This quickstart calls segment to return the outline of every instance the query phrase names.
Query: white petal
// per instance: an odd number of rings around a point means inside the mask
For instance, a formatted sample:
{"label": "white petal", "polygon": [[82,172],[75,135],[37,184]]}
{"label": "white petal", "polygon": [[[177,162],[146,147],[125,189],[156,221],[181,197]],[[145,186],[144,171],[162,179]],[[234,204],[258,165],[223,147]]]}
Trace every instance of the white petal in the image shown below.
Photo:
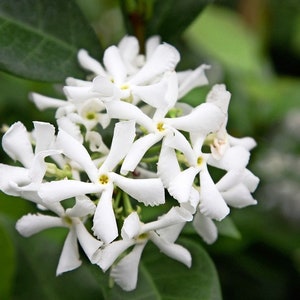
{"label": "white petal", "polygon": [[93,91],[91,86],[64,86],[63,89],[64,92],[67,97],[74,102],[78,102],[80,103],[90,98],[95,98],[99,95],[97,93]]}
{"label": "white petal", "polygon": [[207,162],[208,164],[224,170],[233,170],[231,169],[237,170],[245,168],[249,161],[250,155],[249,151],[244,148],[240,146],[235,146],[228,149],[227,150],[224,154],[221,160],[217,160],[210,156],[210,158]]}
{"label": "white petal", "polygon": [[4,135],[2,141],[2,146],[5,152],[14,160],[21,162],[26,168],[30,167],[33,160],[34,156],[30,139],[29,134],[24,126],[21,122],[17,122],[12,125]]}
{"label": "white petal", "polygon": [[218,233],[217,228],[213,221],[209,218],[205,216],[198,212],[194,217],[193,224],[194,227],[196,231],[203,239],[207,244],[211,244],[215,242],[218,236]]}
{"label": "white petal", "polygon": [[213,86],[211,90],[208,94],[206,100],[207,103],[212,103],[216,105],[226,114],[227,114],[229,102],[230,102],[231,95],[230,92],[227,91],[225,85],[223,84],[217,84]]}
{"label": "white petal", "polygon": [[137,38],[134,36],[126,36],[121,39],[121,40],[118,45],[120,52],[127,69],[127,73],[131,74],[136,72],[136,70],[135,61],[139,53],[139,44]]}
{"label": "white petal", "polygon": [[37,185],[33,183],[25,186],[18,186],[18,184],[12,181],[9,181],[7,185],[5,190],[4,190],[6,194],[16,196],[18,196],[26,200],[28,200],[38,204],[42,204],[42,200],[39,196],[37,190]]}
{"label": "white petal", "polygon": [[259,183],[260,179],[252,173],[252,172],[247,169],[245,169],[243,174],[242,181],[247,187],[248,188],[250,192],[254,192],[256,189]]}
{"label": "white petal", "polygon": [[121,232],[121,235],[123,239],[131,239],[138,236],[140,232],[140,220],[137,213],[136,212],[132,212],[124,221]]}
{"label": "white petal", "polygon": [[101,136],[98,132],[94,131],[88,131],[85,136],[86,141],[89,142],[89,147],[92,152],[99,152],[103,154],[107,154],[109,153],[109,149],[107,147],[104,143]]}
{"label": "white petal", "polygon": [[123,290],[128,291],[133,291],[136,287],[138,275],[138,267],[142,252],[146,244],[137,244],[129,254],[128,254],[117,263],[117,265],[113,266],[110,275],[114,280]]}
{"label": "white petal", "polygon": [[88,257],[91,262],[93,262],[92,259],[95,252],[101,247],[103,243],[95,238],[96,237],[92,236],[81,221],[80,221],[75,224],[75,228],[78,240],[87,257]]}
{"label": "white petal", "polygon": [[139,97],[144,102],[148,104],[153,107],[157,108],[166,107],[167,103],[167,100],[165,96],[167,91],[168,83],[166,80],[161,80],[161,81],[155,84],[150,85],[146,86],[134,86],[134,84],[131,88],[133,95]]}
{"label": "white petal", "polygon": [[162,252],[168,256],[184,264],[188,267],[191,267],[192,258],[190,253],[187,249],[182,246],[177,244],[171,243],[158,236],[156,233],[152,232],[150,236],[150,238],[156,245],[160,250]]}
{"label": "white petal", "polygon": [[115,126],[110,151],[105,161],[101,167],[101,171],[102,170],[112,171],[120,162],[125,156],[128,152],[133,142],[135,135],[135,121],[121,121],[123,122],[118,122]]}
{"label": "white petal", "polygon": [[66,227],[61,218],[53,216],[50,216],[38,214],[34,215],[32,214],[28,214],[19,219],[16,224],[16,228],[19,233],[25,237],[28,237],[48,228],[59,227]]}
{"label": "white petal", "polygon": [[129,195],[138,201],[143,203],[147,206],[148,205],[152,206],[161,204],[165,203],[165,197],[164,188],[162,183],[160,179],[156,178],[144,179],[133,179],[124,177],[114,173],[114,183]]}
{"label": "white petal", "polygon": [[180,151],[184,154],[190,165],[195,165],[196,161],[195,154],[191,146],[191,145],[184,135],[177,130],[175,130],[172,135],[167,135],[165,138],[165,144],[170,147],[176,149]]}
{"label": "white petal", "polygon": [[137,85],[148,82],[152,79],[168,71],[173,71],[180,59],[180,55],[176,48],[170,45],[165,43],[157,46],[154,52],[146,63],[138,73],[134,75],[130,81],[133,84]]}
{"label": "white petal", "polygon": [[128,171],[134,171],[134,170],[140,162],[146,152],[163,137],[159,135],[154,133],[150,133],[140,138],[133,143],[128,153],[123,162],[121,169],[121,174],[127,175]]}
{"label": "white petal", "polygon": [[150,222],[142,225],[141,230],[142,234],[143,233],[160,229],[181,223],[185,223],[190,221],[194,218],[193,217],[191,213],[185,209],[181,207],[172,207],[168,212],[160,217],[159,217],[157,221]]}
{"label": "white petal", "polygon": [[[81,133],[79,125],[75,123],[82,123],[82,120],[79,121],[81,122],[74,122],[74,120],[72,120],[70,115],[67,116],[69,117],[61,117],[57,119],[57,123],[60,129],[67,133],[75,139],[80,143],[82,144],[83,142],[83,136]],[[74,116],[74,114],[71,115]],[[78,114],[77,117],[79,117]]]}
{"label": "white petal", "polygon": [[47,151],[42,151],[37,154],[34,158],[32,165],[29,172],[29,175],[31,179],[32,183],[41,183],[44,176],[46,172],[47,167],[45,161],[45,157],[57,154],[60,152],[56,150],[45,150]]}
{"label": "white petal", "polygon": [[115,261],[123,252],[136,243],[136,241],[134,240],[117,240],[119,241],[115,241],[96,251],[93,257],[93,262],[100,266],[101,268],[104,272],[108,270]]}
{"label": "white petal", "polygon": [[175,151],[174,149],[164,145],[166,144],[163,142],[159,157],[159,159],[157,165],[157,170],[158,174],[162,181],[165,187],[168,188],[170,184],[170,183],[180,172],[180,168]]}
{"label": "white petal", "polygon": [[122,57],[126,58],[128,61],[132,61],[139,53],[139,46],[138,39],[134,36],[129,36],[127,35],[123,37],[118,44],[118,47],[122,55]]}
{"label": "white petal", "polygon": [[93,85],[92,90],[98,94],[100,98],[101,97],[111,97],[114,95],[115,91],[115,86],[107,77],[101,76],[96,76],[93,81]]}
{"label": "white petal", "polygon": [[205,74],[205,70],[210,68],[210,66],[206,65],[200,65],[200,66],[188,74],[180,84],[179,87],[179,98],[181,98],[184,96],[190,91],[196,87],[199,87],[208,84],[208,80]]}
{"label": "white petal", "polygon": [[239,208],[242,208],[250,205],[254,205],[258,202],[252,197],[250,192],[247,187],[243,184],[239,184],[229,190],[222,192],[222,195],[228,205]]}
{"label": "white petal", "polygon": [[169,193],[180,203],[187,202],[189,199],[194,180],[195,177],[199,171],[195,168],[191,167],[187,169],[178,174],[170,183],[170,185],[168,189]]}
{"label": "white petal", "polygon": [[113,101],[105,103],[108,115],[111,118],[129,120],[133,120],[137,122],[139,124],[145,127],[148,131],[152,131],[153,129],[153,121],[137,107],[135,105],[122,101]]}
{"label": "white petal", "polygon": [[113,209],[112,204],[112,187],[110,189],[103,191],[99,202],[96,209],[93,220],[93,226],[92,230],[93,230],[95,236],[100,239],[107,244],[113,241],[118,235],[118,230],[116,220]]}
{"label": "white petal", "polygon": [[249,151],[253,149],[257,144],[254,139],[250,137],[236,138],[229,135],[228,134],[229,143],[234,146],[238,145],[243,147]]}
{"label": "white petal", "polygon": [[35,121],[34,124],[34,128],[35,128],[34,132],[34,136],[36,141],[35,148],[35,153],[37,153],[44,150],[48,150],[51,144],[53,143],[55,135],[55,128],[52,124],[44,122],[39,122]]}
{"label": "white petal", "polygon": [[60,130],[57,137],[57,147],[63,150],[63,153],[72,160],[73,160],[80,164],[84,170],[85,170],[89,177],[91,181],[97,181],[98,171],[91,158],[88,152],[84,146],[74,138],[66,132],[64,130]]}
{"label": "white petal", "polygon": [[7,189],[8,189],[10,185],[9,183],[12,181],[18,183],[16,184],[25,185],[31,183],[31,179],[29,175],[29,170],[25,168],[21,167],[13,166],[2,164],[0,164],[0,190],[1,190],[5,193],[7,193]]}
{"label": "white petal", "polygon": [[80,49],[78,53],[78,60],[81,66],[85,69],[91,71],[96,74],[99,75],[105,76],[105,72],[101,64],[96,60],[90,56],[89,55],[87,51],[83,49]]}
{"label": "white petal", "polygon": [[209,103],[202,103],[197,107],[189,114],[181,117],[175,118],[171,118],[165,119],[166,123],[171,125],[180,130],[183,130],[189,132],[200,132],[206,134],[217,131],[221,126],[225,119],[225,115],[216,105]]}
{"label": "white petal", "polygon": [[218,189],[218,190],[222,192],[227,190],[240,183],[244,184],[248,189],[251,193],[255,191],[257,187],[260,179],[247,169],[242,169],[240,170],[229,170],[219,181],[216,185]]}
{"label": "white petal", "polygon": [[201,186],[200,195],[200,203],[199,207],[201,213],[210,218],[215,219],[219,221],[223,219],[229,213],[229,209],[225,201],[216,187],[207,170],[203,169],[200,173],[200,182]]}
{"label": "white petal", "polygon": [[50,182],[42,183],[38,192],[39,196],[46,202],[52,202],[61,201],[69,198],[78,196],[91,193],[98,193],[102,191],[102,186],[96,184],[83,182],[75,180],[61,180],[55,181]]}
{"label": "white petal", "polygon": [[146,55],[147,60],[149,60],[152,55],[155,51],[155,50],[159,45],[161,41],[161,37],[159,35],[155,35],[150,37],[146,40],[146,46],[145,44],[146,51],[145,49]]}
{"label": "white petal", "polygon": [[88,81],[79,79],[72,77],[68,77],[65,79],[66,85],[71,86],[89,86],[90,88],[91,84],[91,81]]}
{"label": "white petal", "polygon": [[106,49],[104,53],[103,62],[107,70],[110,73],[116,85],[124,83],[127,74],[126,67],[121,57],[119,49],[115,46],[111,46]]}
{"label": "white petal", "polygon": [[63,248],[56,271],[56,276],[60,275],[65,272],[73,270],[79,267],[82,263],[79,257],[79,253],[78,248],[77,239],[75,231],[71,229],[66,238]]}
{"label": "white petal", "polygon": [[157,234],[163,239],[171,243],[174,243],[178,238],[183,229],[186,224],[185,222],[181,222],[171,226],[165,227],[161,229],[156,230]]}
{"label": "white petal", "polygon": [[75,204],[72,208],[68,208],[66,211],[66,214],[71,217],[84,217],[89,215],[93,215],[95,211],[96,207],[96,206],[93,201],[89,200],[91,199],[84,195],[80,195],[82,196],[78,196],[77,195]]}
{"label": "white petal", "polygon": [[217,189],[221,192],[225,191],[231,188],[238,183],[239,183],[243,175],[244,170],[229,170],[216,184]]}
{"label": "white petal", "polygon": [[175,71],[172,71],[165,74],[164,79],[167,80],[168,85],[167,90],[166,96],[165,97],[168,104],[168,106],[166,109],[164,117],[167,114],[168,110],[174,107],[178,99],[178,92],[179,94],[178,87],[178,79]]}
{"label": "white petal", "polygon": [[38,109],[43,110],[50,108],[57,108],[65,106],[69,104],[70,105],[66,100],[63,100],[49,97],[36,93],[30,93],[29,95],[29,99],[36,105]]}

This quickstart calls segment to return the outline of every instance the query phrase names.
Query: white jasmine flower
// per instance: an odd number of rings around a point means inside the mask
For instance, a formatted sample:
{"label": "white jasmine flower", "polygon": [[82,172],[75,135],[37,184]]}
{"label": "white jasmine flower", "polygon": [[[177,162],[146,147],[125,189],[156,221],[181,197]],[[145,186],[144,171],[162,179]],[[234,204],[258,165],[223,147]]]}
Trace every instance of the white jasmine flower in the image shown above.
{"label": "white jasmine flower", "polygon": [[91,260],[94,253],[102,244],[102,242],[93,237],[88,231],[83,223],[85,218],[89,215],[94,213],[95,207],[94,203],[86,197],[76,197],[76,203],[72,208],[68,208],[65,212],[63,209],[59,216],[53,216],[38,214],[27,214],[17,221],[16,228],[21,235],[28,237],[41,231],[49,228],[58,227],[64,227],[69,228],[69,232],[66,238],[59,261],[56,272],[56,276],[65,272],[73,270],[77,268],[81,265],[81,261],[79,257],[79,252],[77,243],[77,239],[87,257]]}
{"label": "white jasmine flower", "polygon": [[128,55],[123,55],[117,46],[111,46],[105,50],[103,60],[104,67],[98,62],[89,56],[85,50],[80,50],[78,54],[79,61],[81,65],[98,75],[94,79],[92,83],[92,87],[86,86],[65,86],[64,90],[68,97],[74,99],[96,97],[104,101],[121,99],[128,100],[136,104],[142,99],[145,103],[151,103],[156,101],[158,96],[163,99],[165,91],[164,86],[164,82],[160,83],[158,82],[164,73],[174,70],[180,58],[178,51],[169,44],[161,44],[157,46],[152,54],[142,67],[137,72],[132,75],[130,69],[128,72],[128,61],[124,62]]}
{"label": "white jasmine flower", "polygon": [[174,74],[170,74],[168,88],[170,92],[166,94],[168,97],[165,102],[166,103],[164,107],[157,108],[152,119],[137,107],[129,103],[123,102],[117,102],[113,101],[106,104],[108,114],[112,118],[134,120],[140,125],[146,129],[148,133],[135,141],[125,159],[122,166],[121,173],[125,174],[129,171],[133,171],[141,160],[148,149],[168,135],[177,136],[175,133],[179,130],[183,130],[189,132],[195,132],[200,133],[205,136],[209,133],[218,130],[223,122],[225,116],[221,110],[216,105],[208,103],[203,103],[196,108],[189,114],[185,116],[176,118],[166,118],[165,116],[168,111],[175,104],[177,97],[177,79]]}
{"label": "white jasmine flower", "polygon": [[15,122],[3,136],[2,142],[2,146],[5,151],[12,159],[21,163],[23,167],[0,164],[0,189],[7,194],[15,196],[21,196],[26,199],[34,202],[38,204],[42,204],[42,200],[38,195],[36,190],[40,183],[41,183],[47,168],[44,158],[59,153],[59,151],[54,149],[53,145],[55,137],[55,127],[48,123],[38,122],[34,122],[34,138],[35,148],[33,149],[31,138],[32,136],[21,122]]}
{"label": "white jasmine flower", "polygon": [[[94,224],[93,228],[95,235],[101,239],[106,243],[110,242],[118,236],[117,226],[112,206],[112,195],[115,185],[126,192],[130,196],[146,205],[156,205],[164,203],[164,188],[159,178],[141,179],[130,179],[119,175],[113,171],[127,153],[135,136],[134,121],[127,121],[116,124],[113,139],[110,151],[105,160],[98,170],[84,146],[62,130],[59,131],[57,139],[58,146],[66,156],[75,161],[83,167],[91,182],[84,182],[76,180],[63,180],[44,183],[40,186],[39,194],[42,199],[47,202],[54,202],[63,200],[72,197],[92,193],[101,194],[94,217]],[[53,189],[57,192],[52,193]]]}
{"label": "white jasmine flower", "polygon": [[[170,257],[181,262],[190,268],[191,264],[191,255],[186,249],[179,245],[175,244],[173,240],[168,240],[163,233],[163,229],[172,227],[173,225],[184,224],[187,222],[192,220],[192,216],[189,212],[182,208],[177,207],[173,207],[168,213],[162,216],[156,221],[144,224],[140,221],[137,213],[135,212],[131,213],[125,220],[122,228],[121,235],[123,239],[112,243],[99,250],[94,254],[94,259],[105,272],[111,265],[112,267],[110,274],[116,283],[121,286],[124,290],[129,291],[134,289],[137,283],[138,267],[142,252],[147,242],[150,240],[164,253]],[[133,250],[114,265],[113,264],[116,259],[127,249],[134,245]]]}

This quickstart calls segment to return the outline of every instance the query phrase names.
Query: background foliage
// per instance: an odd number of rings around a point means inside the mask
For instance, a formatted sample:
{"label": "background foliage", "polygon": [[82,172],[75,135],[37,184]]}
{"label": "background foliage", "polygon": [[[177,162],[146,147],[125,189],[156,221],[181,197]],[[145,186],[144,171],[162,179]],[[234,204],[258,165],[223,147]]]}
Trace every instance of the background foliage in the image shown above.
{"label": "background foliage", "polygon": [[[211,84],[225,82],[232,95],[229,120],[229,132],[236,136],[252,135],[258,142],[258,147],[253,151],[251,168],[262,180],[256,196],[260,204],[254,207],[232,211],[231,220],[220,224],[220,237],[214,245],[208,247],[188,227],[181,242],[191,250],[194,262],[191,271],[163,256],[149,246],[143,256],[138,289],[131,293],[125,293],[116,287],[107,289],[108,277],[95,267],[84,263],[80,269],[55,278],[55,269],[65,234],[65,230],[49,230],[28,239],[20,237],[14,229],[15,221],[24,214],[35,211],[35,207],[23,200],[0,194],[0,299],[221,299],[221,292],[224,299],[300,299],[300,187],[300,146],[300,3],[296,0],[233,0],[229,1],[189,0],[184,1],[168,0],[122,0],[118,1],[98,0],[56,1],[36,0],[22,0],[16,1],[0,0],[0,116],[1,124],[11,124],[20,119],[28,128],[32,128],[32,120],[53,121],[53,112],[40,113],[28,99],[28,92],[33,91],[54,96],[61,96],[59,91],[66,76],[85,77],[76,60],[77,49],[85,48],[100,60],[105,47],[118,42],[125,33],[135,34],[142,43],[151,34],[160,34],[164,41],[174,44],[183,55],[178,69],[193,68],[202,63],[210,63],[212,67],[208,74]],[[196,105],[207,91],[207,89],[196,90],[186,96],[185,101]],[[1,151],[1,162],[8,162],[6,155]]]}

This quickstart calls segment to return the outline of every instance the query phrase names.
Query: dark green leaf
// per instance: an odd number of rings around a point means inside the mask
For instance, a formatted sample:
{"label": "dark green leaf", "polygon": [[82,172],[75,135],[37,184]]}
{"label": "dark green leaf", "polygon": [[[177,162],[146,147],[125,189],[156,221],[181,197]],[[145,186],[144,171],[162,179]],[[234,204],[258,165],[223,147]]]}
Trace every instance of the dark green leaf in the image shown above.
{"label": "dark green leaf", "polygon": [[124,18],[124,22],[128,32],[134,35],[139,39],[141,47],[143,48],[145,39],[153,35],[160,35],[163,41],[173,42],[194,20],[205,7],[209,3],[214,0],[187,0],[183,1],[171,0],[166,0],[162,1],[156,0],[120,0],[121,8]]}
{"label": "dark green leaf", "polygon": [[0,247],[1,251],[0,260],[0,291],[1,299],[10,299],[11,292],[12,288],[13,277],[15,270],[15,256],[13,244],[9,235],[6,231],[5,229],[0,222]]}
{"label": "dark green leaf", "polygon": [[168,41],[172,40],[180,35],[194,20],[199,14],[206,6],[208,4],[212,2],[212,0],[186,0],[182,1],[172,0],[166,0],[162,1],[156,0],[153,7],[152,16],[147,23],[146,28],[146,35],[149,36],[159,34],[163,39]]}
{"label": "dark green leaf", "polygon": [[0,0],[0,69],[25,78],[36,80],[52,82],[61,82],[68,76],[83,77],[84,73],[80,68],[77,61],[77,53],[80,48],[84,48],[91,52],[93,56],[98,58],[101,53],[101,49],[97,37],[83,16],[76,4],[71,0],[66,0],[62,1],[58,0],[20,0],[16,1],[4,0]]}

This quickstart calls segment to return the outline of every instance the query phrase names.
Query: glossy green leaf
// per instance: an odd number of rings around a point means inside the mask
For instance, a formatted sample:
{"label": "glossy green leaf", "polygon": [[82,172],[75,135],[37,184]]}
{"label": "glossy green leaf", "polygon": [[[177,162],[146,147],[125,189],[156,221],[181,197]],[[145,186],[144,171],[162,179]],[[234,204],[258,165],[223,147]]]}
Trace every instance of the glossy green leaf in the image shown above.
{"label": "glossy green leaf", "polygon": [[83,77],[84,73],[79,66],[77,60],[77,53],[80,48],[86,48],[95,58],[102,54],[99,42],[95,34],[90,26],[85,19],[80,10],[73,0],[53,0],[49,1],[45,0],[20,0],[16,1],[4,0],[0,0],[0,69],[18,76],[40,81],[57,82],[61,82],[68,76]]}
{"label": "glossy green leaf", "polygon": [[10,299],[11,291],[12,293],[13,278],[15,270],[15,256],[13,244],[9,235],[4,227],[0,221],[0,249],[1,253],[0,258],[0,291],[1,299]]}

